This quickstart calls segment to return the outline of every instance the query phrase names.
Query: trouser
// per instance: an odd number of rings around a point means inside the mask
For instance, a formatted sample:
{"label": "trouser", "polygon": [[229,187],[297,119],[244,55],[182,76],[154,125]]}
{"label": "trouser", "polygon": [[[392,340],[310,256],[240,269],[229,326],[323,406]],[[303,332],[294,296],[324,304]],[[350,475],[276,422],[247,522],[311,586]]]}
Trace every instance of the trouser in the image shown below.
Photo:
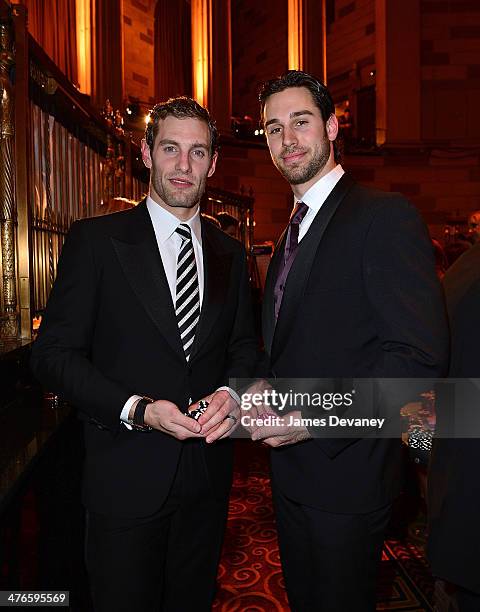
{"label": "trouser", "polygon": [[288,598],[292,612],[374,612],[376,607],[376,582],[386,527],[391,513],[391,504],[368,514],[334,514],[299,504],[287,498],[273,484],[273,495],[279,542],[280,554]]}
{"label": "trouser", "polygon": [[87,516],[86,560],[95,612],[174,612],[194,610],[198,612],[210,611],[214,597],[216,576],[228,508],[228,499],[218,500],[214,498],[199,445],[186,443],[183,447],[176,474],[168,498],[159,511],[152,516],[133,519],[109,517],[89,512]]}

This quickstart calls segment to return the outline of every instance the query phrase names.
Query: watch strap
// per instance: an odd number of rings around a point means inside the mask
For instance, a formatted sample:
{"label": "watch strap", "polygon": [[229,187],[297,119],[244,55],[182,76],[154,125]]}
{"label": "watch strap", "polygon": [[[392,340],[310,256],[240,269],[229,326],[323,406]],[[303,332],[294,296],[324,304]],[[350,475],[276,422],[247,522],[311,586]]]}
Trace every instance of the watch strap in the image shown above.
{"label": "watch strap", "polygon": [[148,404],[153,402],[154,400],[151,398],[144,396],[137,402],[134,413],[133,418],[133,422],[132,424],[135,429],[142,431],[150,431],[153,429],[144,423],[145,411]]}

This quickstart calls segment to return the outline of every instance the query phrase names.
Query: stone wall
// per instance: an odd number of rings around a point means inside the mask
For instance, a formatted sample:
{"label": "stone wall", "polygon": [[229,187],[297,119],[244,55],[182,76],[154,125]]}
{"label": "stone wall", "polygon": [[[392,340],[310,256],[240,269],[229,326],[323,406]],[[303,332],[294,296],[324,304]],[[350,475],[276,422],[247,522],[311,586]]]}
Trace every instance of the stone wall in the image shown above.
{"label": "stone wall", "polygon": [[480,2],[476,0],[453,2],[445,0],[421,0],[421,22],[422,140],[443,140],[455,144],[469,144],[475,139],[480,143],[480,122],[478,117],[480,105]]}
{"label": "stone wall", "polygon": [[375,82],[370,73],[375,67],[375,0],[337,0],[335,4],[335,19],[328,25],[327,36],[327,79],[328,85],[336,101],[349,98],[353,89],[359,89],[370,85]]}

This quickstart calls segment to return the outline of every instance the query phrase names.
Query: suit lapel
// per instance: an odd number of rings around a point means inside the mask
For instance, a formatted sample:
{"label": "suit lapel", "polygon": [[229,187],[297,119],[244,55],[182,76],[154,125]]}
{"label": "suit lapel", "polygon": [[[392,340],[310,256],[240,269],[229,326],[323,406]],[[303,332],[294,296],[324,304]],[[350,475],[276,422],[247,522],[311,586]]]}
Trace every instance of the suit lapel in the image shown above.
{"label": "suit lapel", "polygon": [[288,332],[293,322],[299,307],[303,299],[305,289],[316,254],[326,229],[341,202],[353,185],[353,181],[346,173],[338,182],[325,201],[306,234],[299,245],[296,257],[291,268],[286,282],[285,289],[277,323],[275,327],[270,354],[275,355],[279,353],[288,336]]}
{"label": "suit lapel", "polygon": [[149,316],[161,334],[179,357],[185,359],[174,311],[174,307],[150,217],[145,200],[132,211],[132,222],[129,226],[127,237],[111,237],[112,243],[127,280]]}
{"label": "suit lapel", "polygon": [[229,284],[229,279],[232,262],[232,256],[224,251],[219,243],[215,238],[214,232],[208,223],[202,220],[202,242],[204,273],[204,290],[202,308],[193,346],[191,352],[190,361],[193,361],[204,343],[210,336],[216,321],[225,303]]}

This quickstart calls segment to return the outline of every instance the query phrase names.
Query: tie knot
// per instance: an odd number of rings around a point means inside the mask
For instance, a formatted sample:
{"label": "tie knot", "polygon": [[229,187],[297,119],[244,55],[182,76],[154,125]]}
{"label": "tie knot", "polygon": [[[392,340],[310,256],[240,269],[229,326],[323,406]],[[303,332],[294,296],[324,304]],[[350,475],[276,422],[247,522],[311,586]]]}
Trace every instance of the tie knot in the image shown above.
{"label": "tie knot", "polygon": [[191,240],[191,232],[190,227],[186,224],[182,223],[177,227],[175,231],[181,236],[183,240]]}
{"label": "tie knot", "polygon": [[291,217],[290,222],[292,224],[300,224],[307,213],[309,208],[305,203],[298,201],[294,211]]}

